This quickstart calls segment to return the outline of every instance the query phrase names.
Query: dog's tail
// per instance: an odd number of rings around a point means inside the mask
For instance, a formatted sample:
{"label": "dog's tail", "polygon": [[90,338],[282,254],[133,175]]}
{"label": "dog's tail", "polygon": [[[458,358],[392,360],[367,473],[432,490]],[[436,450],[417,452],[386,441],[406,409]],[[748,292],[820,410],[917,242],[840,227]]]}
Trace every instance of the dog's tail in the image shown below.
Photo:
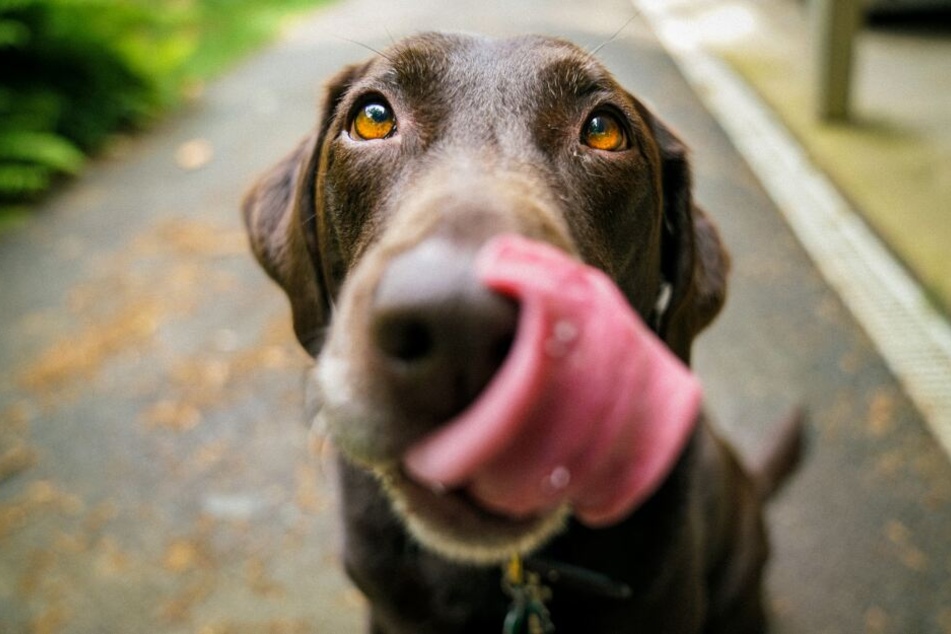
{"label": "dog's tail", "polygon": [[756,485],[758,494],[762,500],[766,500],[772,496],[795,470],[801,460],[805,447],[805,412],[797,407],[775,426],[776,430],[769,445],[763,448],[749,463],[749,469]]}

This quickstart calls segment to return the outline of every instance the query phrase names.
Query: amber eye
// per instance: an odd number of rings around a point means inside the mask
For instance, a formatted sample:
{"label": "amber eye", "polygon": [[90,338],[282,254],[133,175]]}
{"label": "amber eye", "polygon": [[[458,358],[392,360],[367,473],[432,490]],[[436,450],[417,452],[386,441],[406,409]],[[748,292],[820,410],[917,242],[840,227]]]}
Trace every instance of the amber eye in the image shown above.
{"label": "amber eye", "polygon": [[607,113],[598,113],[588,118],[583,127],[581,135],[581,142],[594,149],[608,151],[619,151],[627,148],[627,136],[622,126],[614,115]]}
{"label": "amber eye", "polygon": [[392,111],[389,106],[381,102],[373,101],[365,104],[358,110],[352,122],[350,131],[351,137],[363,140],[373,140],[386,138],[392,134],[396,127],[396,122]]}

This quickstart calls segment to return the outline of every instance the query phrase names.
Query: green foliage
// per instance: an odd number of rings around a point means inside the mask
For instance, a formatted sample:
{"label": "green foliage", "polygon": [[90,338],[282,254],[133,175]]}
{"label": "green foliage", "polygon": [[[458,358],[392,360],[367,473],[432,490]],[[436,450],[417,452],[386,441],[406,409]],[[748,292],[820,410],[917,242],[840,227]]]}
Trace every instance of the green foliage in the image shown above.
{"label": "green foliage", "polygon": [[142,2],[111,0],[0,0],[0,203],[22,202],[45,190],[56,175],[77,172],[83,161],[83,154],[94,151],[112,131],[141,124],[170,98],[169,86],[161,81],[177,61],[167,45],[174,26]]}
{"label": "green foliage", "polygon": [[96,151],[112,133],[138,128],[180,101],[185,87],[220,70],[230,61],[269,36],[288,12],[312,6],[319,0],[0,0],[0,210],[34,200],[60,175],[77,173],[87,156]]}
{"label": "green foliage", "polygon": [[52,133],[0,129],[0,192],[10,198],[28,198],[43,191],[49,186],[52,176],[57,172],[75,174],[84,163],[84,155],[72,144],[62,137]]}

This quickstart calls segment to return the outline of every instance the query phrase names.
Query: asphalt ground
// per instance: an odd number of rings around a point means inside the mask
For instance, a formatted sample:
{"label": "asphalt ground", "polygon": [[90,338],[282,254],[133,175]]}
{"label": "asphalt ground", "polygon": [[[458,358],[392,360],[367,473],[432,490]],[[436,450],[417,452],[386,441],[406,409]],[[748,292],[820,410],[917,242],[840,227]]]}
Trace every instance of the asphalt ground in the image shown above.
{"label": "asphalt ground", "polygon": [[[406,6],[374,0],[335,5],[306,19],[277,44],[210,86],[194,105],[141,137],[126,141],[46,203],[26,226],[0,236],[0,585],[0,632],[314,632],[330,634],[362,631],[362,600],[342,574],[338,557],[340,538],[330,469],[307,439],[302,382],[309,361],[293,341],[287,302],[249,256],[238,213],[239,198],[256,174],[280,158],[315,122],[319,85],[337,69],[404,34],[434,28],[504,35],[531,32],[561,35],[592,48],[604,42],[634,14],[625,0],[581,4],[564,0],[451,4],[431,0]],[[706,388],[708,410],[743,453],[767,441],[774,422],[796,403],[808,407],[810,448],[804,465],[768,510],[775,551],[767,577],[776,634],[893,633],[949,634],[951,627],[951,466],[867,339],[815,270],[760,187],[649,31],[637,18],[598,53],[626,87],[645,98],[692,146],[697,197],[718,221],[735,261],[727,309],[696,346],[696,368]]]}

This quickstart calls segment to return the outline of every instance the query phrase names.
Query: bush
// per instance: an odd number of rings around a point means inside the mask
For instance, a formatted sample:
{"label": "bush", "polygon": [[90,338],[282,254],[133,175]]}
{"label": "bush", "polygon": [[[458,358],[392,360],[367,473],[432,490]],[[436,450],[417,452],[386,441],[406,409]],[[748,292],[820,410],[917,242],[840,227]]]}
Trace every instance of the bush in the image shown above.
{"label": "bush", "polygon": [[0,209],[33,201],[61,174],[74,174],[114,131],[136,129],[155,117],[159,112],[179,102],[185,85],[219,70],[226,63],[267,37],[287,12],[316,4],[317,0],[0,0]]}
{"label": "bush", "polygon": [[116,130],[140,125],[174,98],[174,77],[189,53],[190,44],[180,32],[187,15],[182,11],[158,11],[144,1],[98,0],[0,0],[0,201],[7,204],[29,200],[46,189],[57,174],[77,172],[83,163],[85,155],[96,150],[107,136]]}

